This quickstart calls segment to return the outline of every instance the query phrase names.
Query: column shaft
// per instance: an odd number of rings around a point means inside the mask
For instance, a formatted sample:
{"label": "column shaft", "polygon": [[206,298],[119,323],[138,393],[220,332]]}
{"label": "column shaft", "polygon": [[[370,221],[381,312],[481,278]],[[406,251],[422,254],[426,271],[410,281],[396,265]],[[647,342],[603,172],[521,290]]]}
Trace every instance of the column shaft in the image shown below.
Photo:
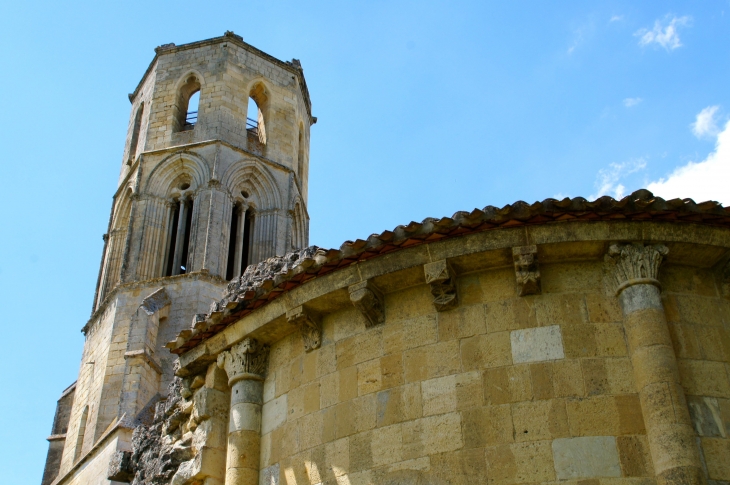
{"label": "column shaft", "polygon": [[659,264],[667,249],[663,246],[626,245],[611,247],[611,253],[616,264],[616,278],[618,286],[618,298],[622,308],[623,318],[634,375],[637,386],[650,449],[658,485],[697,485],[705,483],[695,436],[683,390],[681,386],[676,359],[656,278]]}
{"label": "column shaft", "polygon": [[235,239],[234,268],[233,273],[233,277],[236,278],[240,276],[242,272],[243,250],[243,243],[245,235],[245,220],[246,208],[241,207],[238,212],[237,228],[238,232]]}

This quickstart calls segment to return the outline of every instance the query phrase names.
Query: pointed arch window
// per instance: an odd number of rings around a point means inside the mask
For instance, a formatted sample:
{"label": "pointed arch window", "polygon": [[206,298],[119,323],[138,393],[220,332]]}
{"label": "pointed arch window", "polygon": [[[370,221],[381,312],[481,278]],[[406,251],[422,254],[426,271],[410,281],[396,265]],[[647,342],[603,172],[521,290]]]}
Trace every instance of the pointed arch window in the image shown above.
{"label": "pointed arch window", "polygon": [[302,190],[303,185],[304,169],[304,148],[303,131],[303,127],[301,123],[299,125],[298,141],[297,164],[297,178],[299,185],[300,193]]}
{"label": "pointed arch window", "polygon": [[260,82],[251,90],[248,102],[247,115],[247,132],[248,150],[256,154],[263,156],[265,153],[265,147],[267,143],[266,111],[268,106],[268,98],[265,88]]}

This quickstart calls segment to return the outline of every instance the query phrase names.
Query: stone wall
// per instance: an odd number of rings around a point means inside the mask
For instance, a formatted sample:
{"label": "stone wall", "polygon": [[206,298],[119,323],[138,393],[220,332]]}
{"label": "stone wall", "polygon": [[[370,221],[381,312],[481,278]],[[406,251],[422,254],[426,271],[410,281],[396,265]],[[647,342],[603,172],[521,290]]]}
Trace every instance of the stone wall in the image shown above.
{"label": "stone wall", "polygon": [[[260,463],[243,462],[230,450],[242,450],[242,438],[229,435],[227,470],[258,470],[260,483],[296,485],[325,483],[376,484],[566,483],[571,484],[724,484],[730,480],[727,464],[730,385],[730,305],[723,270],[730,252],[730,238],[725,229],[702,229],[689,225],[617,222],[536,227],[470,235],[406,249],[341,268],[290,290],[181,355],[181,375],[198,380],[224,355],[244,357],[252,338],[269,345],[268,367],[260,397],[249,388],[253,401],[230,417],[247,434],[248,453],[260,453]],[[232,384],[245,377],[223,359]],[[608,234],[645,234],[646,240],[604,237]],[[222,310],[204,317],[214,323],[227,316]],[[263,403],[259,426],[254,419],[258,398]],[[219,306],[236,309],[228,293]],[[236,472],[242,483],[256,483],[250,476]]]}

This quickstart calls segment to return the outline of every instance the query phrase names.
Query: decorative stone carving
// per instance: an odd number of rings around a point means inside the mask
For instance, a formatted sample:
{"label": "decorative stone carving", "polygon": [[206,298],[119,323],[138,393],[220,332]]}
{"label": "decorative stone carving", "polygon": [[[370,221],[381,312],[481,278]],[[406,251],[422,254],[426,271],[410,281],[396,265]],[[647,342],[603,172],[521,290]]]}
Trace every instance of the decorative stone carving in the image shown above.
{"label": "decorative stone carving", "polygon": [[521,296],[523,296],[541,293],[541,277],[539,269],[537,254],[537,245],[528,245],[530,246],[513,247],[512,249],[518,293]]}
{"label": "decorative stone carving", "polygon": [[164,288],[160,288],[145,298],[140,306],[148,315],[151,315],[163,308],[171,303],[171,301]]}
{"label": "decorative stone carving", "polygon": [[350,298],[353,304],[366,318],[366,327],[370,328],[376,325],[384,323],[385,319],[385,313],[382,293],[378,290],[370,280],[367,280],[348,287]]}
{"label": "decorative stone carving", "polygon": [[425,264],[424,268],[426,283],[430,285],[433,298],[433,303],[437,311],[444,311],[454,308],[458,304],[457,291],[455,281],[455,273],[445,259],[431,263]]}
{"label": "decorative stone carving", "polygon": [[302,305],[288,311],[286,315],[288,323],[298,326],[303,339],[304,347],[306,352],[319,348],[321,344],[321,324],[316,317],[304,309]]}
{"label": "decorative stone carving", "polygon": [[218,367],[225,370],[228,376],[230,386],[243,379],[265,380],[268,362],[269,346],[264,344],[260,344],[255,338],[247,338],[236,344],[228,351],[221,352],[218,356],[217,363]]}
{"label": "decorative stone carving", "polygon": [[605,259],[609,269],[617,295],[627,287],[638,284],[649,284],[660,287],[658,279],[658,270],[663,258],[668,253],[668,249],[664,244],[646,245],[639,243],[632,243],[628,244],[615,244],[611,245]]}

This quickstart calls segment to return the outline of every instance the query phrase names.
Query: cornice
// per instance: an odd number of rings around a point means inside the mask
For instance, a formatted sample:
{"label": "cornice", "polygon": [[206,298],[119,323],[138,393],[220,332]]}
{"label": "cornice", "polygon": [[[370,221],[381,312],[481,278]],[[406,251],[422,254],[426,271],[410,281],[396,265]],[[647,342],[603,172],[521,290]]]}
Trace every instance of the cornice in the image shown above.
{"label": "cornice", "polygon": [[663,200],[647,190],[640,190],[618,201],[606,195],[592,202],[582,198],[549,199],[531,204],[521,201],[499,208],[491,206],[469,212],[457,212],[452,217],[428,218],[420,223],[415,222],[373,235],[366,240],[347,241],[338,249],[324,249],[314,246],[279,257],[274,257],[255,265],[249,266],[243,276],[230,282],[222,300],[212,305],[210,314],[200,316],[194,328],[182,331],[176,340],[167,345],[171,352],[180,356],[257,309],[309,280],[349,266],[399,250],[440,240],[499,229],[574,222],[621,221],[687,223],[730,228],[730,209],[712,201],[697,203],[690,199]]}

